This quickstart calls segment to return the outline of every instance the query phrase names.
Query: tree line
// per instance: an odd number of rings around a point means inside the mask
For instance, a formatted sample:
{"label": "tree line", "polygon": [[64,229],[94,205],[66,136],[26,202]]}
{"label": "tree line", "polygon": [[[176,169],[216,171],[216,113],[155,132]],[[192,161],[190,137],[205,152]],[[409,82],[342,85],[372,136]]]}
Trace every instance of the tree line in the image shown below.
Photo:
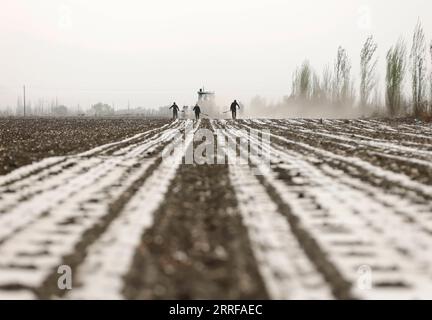
{"label": "tree line", "polygon": [[296,70],[293,75],[292,88],[290,99],[308,104],[325,104],[344,108],[356,105],[367,112],[375,112],[382,113],[383,109],[386,115],[394,117],[399,116],[408,116],[423,117],[432,116],[432,68],[428,67],[428,54],[432,62],[432,41],[428,46],[421,22],[417,21],[413,35],[410,49],[401,37],[387,52],[386,57],[385,93],[384,109],[382,105],[382,99],[378,82],[377,68],[378,60],[377,53],[378,45],[372,36],[368,37],[363,44],[360,54],[360,82],[357,91],[351,72],[352,64],[345,49],[339,46],[336,57],[332,67],[326,65],[320,77],[312,68],[308,60],[304,61]]}
{"label": "tree line", "polygon": [[[34,106],[30,100],[26,104],[26,116],[53,116],[57,117],[78,116],[94,116],[98,117],[121,116],[139,116],[159,118],[162,117],[170,117],[171,115],[170,111],[166,105],[158,108],[148,108],[140,107],[128,108],[130,107],[116,109],[111,105],[101,102],[92,105],[88,108],[84,109],[78,105],[75,107],[69,107],[63,104],[59,104],[54,101],[47,105],[41,98]],[[21,98],[19,96],[15,111],[9,107],[3,110],[0,110],[0,116],[24,116],[24,105]]]}

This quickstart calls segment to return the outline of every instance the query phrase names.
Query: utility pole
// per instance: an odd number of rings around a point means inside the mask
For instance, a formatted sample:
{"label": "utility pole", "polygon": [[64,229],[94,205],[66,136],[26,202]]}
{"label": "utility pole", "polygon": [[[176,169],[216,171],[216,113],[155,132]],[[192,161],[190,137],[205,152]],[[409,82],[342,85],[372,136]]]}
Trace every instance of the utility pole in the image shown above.
{"label": "utility pole", "polygon": [[24,114],[24,118],[26,115],[26,99],[25,84],[23,87],[23,104],[24,112],[23,110]]}

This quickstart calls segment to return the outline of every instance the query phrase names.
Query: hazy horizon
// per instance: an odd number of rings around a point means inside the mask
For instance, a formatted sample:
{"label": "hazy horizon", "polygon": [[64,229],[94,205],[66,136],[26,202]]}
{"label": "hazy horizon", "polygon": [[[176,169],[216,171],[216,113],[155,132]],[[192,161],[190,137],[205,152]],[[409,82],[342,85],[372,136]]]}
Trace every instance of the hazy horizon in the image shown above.
{"label": "hazy horizon", "polygon": [[307,0],[291,2],[279,0],[203,1],[190,0],[180,1],[161,0],[150,4],[135,0],[123,1],[55,1],[5,0],[0,15],[1,58],[0,63],[0,107],[14,107],[25,83],[27,90],[27,98],[35,105],[40,98],[51,100],[58,98],[59,103],[71,106],[80,104],[83,109],[100,101],[124,108],[130,100],[130,106],[155,107],[171,104],[174,100],[180,105],[189,105],[195,102],[197,89],[202,86],[215,91],[221,105],[235,98],[247,103],[254,95],[259,95],[271,102],[290,94],[292,73],[306,58],[320,72],[325,65],[333,63],[339,44],[347,49],[353,65],[352,73],[358,86],[359,54],[361,46],[368,35],[372,34],[378,43],[380,81],[384,78],[385,52],[402,36],[410,47],[411,38],[417,19],[421,19],[429,43],[432,36],[432,22],[428,17],[432,8],[432,3],[426,0],[398,1],[383,0],[379,1]]}

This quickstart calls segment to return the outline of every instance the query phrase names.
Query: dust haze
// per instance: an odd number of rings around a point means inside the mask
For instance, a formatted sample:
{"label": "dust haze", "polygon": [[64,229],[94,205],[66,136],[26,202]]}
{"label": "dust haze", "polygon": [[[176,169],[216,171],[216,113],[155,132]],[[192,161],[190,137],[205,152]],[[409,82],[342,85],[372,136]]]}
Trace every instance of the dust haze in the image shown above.
{"label": "dust haze", "polygon": [[409,44],[416,21],[421,20],[429,42],[432,26],[428,14],[432,8],[430,1],[345,1],[341,0],[313,1],[252,0],[230,1],[165,0],[151,3],[133,0],[122,3],[115,1],[58,1],[4,0],[0,14],[0,38],[2,51],[0,59],[0,110],[17,115],[22,98],[22,87],[26,86],[27,103],[32,109],[45,110],[62,104],[74,113],[86,112],[96,103],[106,103],[116,110],[145,108],[156,109],[170,105],[174,100],[180,105],[193,105],[196,101],[196,90],[202,86],[215,91],[219,108],[223,111],[235,98],[243,104],[243,117],[263,116],[267,117],[300,116],[310,117],[357,116],[371,113],[357,108],[357,102],[345,110],[339,107],[312,104],[292,99],[292,78],[298,67],[307,59],[320,77],[326,65],[333,69],[338,46],[345,48],[351,63],[350,75],[353,88],[358,92],[359,82],[359,54],[366,37],[372,34],[378,45],[378,100],[382,105],[384,101],[385,57],[388,49],[402,36]]}

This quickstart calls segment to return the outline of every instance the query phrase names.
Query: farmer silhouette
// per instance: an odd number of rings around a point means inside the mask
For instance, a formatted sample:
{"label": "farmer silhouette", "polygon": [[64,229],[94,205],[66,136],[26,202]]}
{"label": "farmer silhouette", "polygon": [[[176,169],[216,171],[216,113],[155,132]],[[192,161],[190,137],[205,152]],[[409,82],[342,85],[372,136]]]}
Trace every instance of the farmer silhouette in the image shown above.
{"label": "farmer silhouette", "polygon": [[195,116],[196,120],[198,120],[200,116],[201,110],[198,104],[197,103],[193,109],[194,113],[195,111]]}
{"label": "farmer silhouette", "polygon": [[178,114],[179,108],[176,103],[175,101],[172,106],[168,109],[173,109],[173,120],[177,119],[178,118]]}
{"label": "farmer silhouette", "polygon": [[234,100],[231,105],[230,108],[232,115],[232,119],[236,119],[237,112],[237,108],[240,109],[240,106],[236,100]]}

